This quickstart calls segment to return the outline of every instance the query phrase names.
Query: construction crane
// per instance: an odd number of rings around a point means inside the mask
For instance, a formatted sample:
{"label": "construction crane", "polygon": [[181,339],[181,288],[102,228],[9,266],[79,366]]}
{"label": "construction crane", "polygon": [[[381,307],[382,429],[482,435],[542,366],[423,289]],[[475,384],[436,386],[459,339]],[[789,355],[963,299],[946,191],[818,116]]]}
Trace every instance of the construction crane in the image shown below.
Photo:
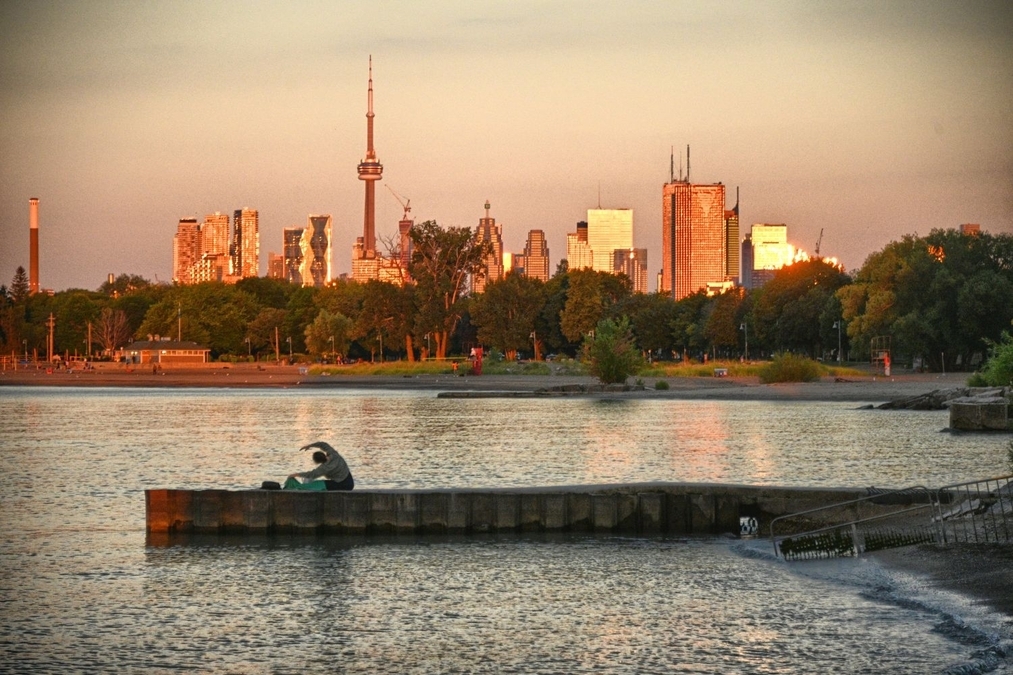
{"label": "construction crane", "polygon": [[819,259],[820,253],[820,249],[823,233],[823,228],[821,228],[820,234],[815,247],[815,257]]}
{"label": "construction crane", "polygon": [[385,182],[385,186],[400,204],[404,210],[403,216],[402,220],[409,220],[409,215],[411,211],[410,203],[410,199],[404,199],[387,184]]}

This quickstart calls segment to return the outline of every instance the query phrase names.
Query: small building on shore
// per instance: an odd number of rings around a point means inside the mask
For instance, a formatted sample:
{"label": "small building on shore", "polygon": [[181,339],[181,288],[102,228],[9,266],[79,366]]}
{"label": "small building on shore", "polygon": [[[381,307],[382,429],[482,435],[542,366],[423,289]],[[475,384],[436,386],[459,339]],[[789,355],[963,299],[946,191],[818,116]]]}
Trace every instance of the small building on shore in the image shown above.
{"label": "small building on shore", "polygon": [[169,339],[152,339],[141,341],[136,341],[125,347],[117,354],[118,360],[136,364],[147,364],[156,363],[162,365],[188,365],[208,363],[210,359],[210,349],[191,341],[177,341]]}

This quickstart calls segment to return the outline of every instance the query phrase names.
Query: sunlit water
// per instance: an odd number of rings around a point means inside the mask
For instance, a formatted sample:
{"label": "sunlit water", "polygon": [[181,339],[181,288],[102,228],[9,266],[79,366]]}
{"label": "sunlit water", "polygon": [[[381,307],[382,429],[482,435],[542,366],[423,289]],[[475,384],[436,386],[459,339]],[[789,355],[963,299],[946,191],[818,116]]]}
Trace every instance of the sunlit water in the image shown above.
{"label": "sunlit water", "polygon": [[117,670],[267,672],[552,672],[923,673],[980,660],[975,654],[1009,638],[1000,618],[886,571],[864,558],[789,565],[773,559],[765,541],[560,536],[485,536],[438,538],[201,538],[171,547],[145,545],[143,489],[151,487],[245,488],[307,468],[308,457],[295,449],[311,440],[329,440],[349,459],[358,487],[518,486],[654,481],[840,486],[935,486],[1004,472],[1004,437],[942,433],[946,413],[855,410],[856,404],[568,399],[436,399],[432,392],[1,389],[0,445],[0,672],[103,672]]}

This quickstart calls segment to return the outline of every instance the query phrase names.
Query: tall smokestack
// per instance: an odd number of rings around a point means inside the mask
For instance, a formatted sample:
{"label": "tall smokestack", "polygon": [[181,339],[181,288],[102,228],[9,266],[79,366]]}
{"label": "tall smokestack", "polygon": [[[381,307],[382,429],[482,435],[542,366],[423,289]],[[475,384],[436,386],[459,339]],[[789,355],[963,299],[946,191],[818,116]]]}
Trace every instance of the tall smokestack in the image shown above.
{"label": "tall smokestack", "polygon": [[30,239],[30,259],[29,290],[30,294],[35,294],[39,292],[39,271],[38,208],[39,199],[32,197],[29,201]]}

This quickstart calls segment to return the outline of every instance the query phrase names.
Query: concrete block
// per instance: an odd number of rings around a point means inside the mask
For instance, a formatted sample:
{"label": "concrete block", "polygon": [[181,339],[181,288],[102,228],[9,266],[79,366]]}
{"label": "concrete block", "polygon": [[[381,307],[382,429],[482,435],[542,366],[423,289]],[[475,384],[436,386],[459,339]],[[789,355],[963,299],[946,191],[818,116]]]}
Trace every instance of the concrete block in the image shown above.
{"label": "concrete block", "polygon": [[617,524],[617,499],[615,494],[597,494],[592,496],[593,520],[593,529],[600,531],[610,531],[614,530]]}
{"label": "concrete block", "polygon": [[447,494],[447,530],[450,532],[466,532],[471,528],[472,496],[470,493],[465,493],[452,491]]}
{"label": "concrete block", "polygon": [[996,397],[994,398],[963,402],[952,401],[949,407],[950,415],[950,428],[959,430],[976,431],[1004,431],[1009,428],[1008,405],[1005,399]]}
{"label": "concrete block", "polygon": [[739,520],[740,512],[740,498],[736,495],[714,495],[714,501],[715,507],[713,531],[721,533],[729,532],[737,534],[740,530],[740,524]]}
{"label": "concrete block", "polygon": [[245,519],[244,496],[244,492],[225,492],[222,498],[221,505],[220,526],[224,532],[242,532],[245,528]]}
{"label": "concrete block", "polygon": [[715,512],[713,495],[707,494],[688,494],[690,519],[690,532],[696,534],[714,533]]}
{"label": "concrete block", "polygon": [[342,495],[344,503],[344,513],[343,528],[345,532],[358,533],[366,532],[370,524],[372,495],[353,491]]}
{"label": "concrete block", "polygon": [[273,498],[272,528],[276,531],[284,532],[293,530],[297,524],[297,498],[305,494],[297,491],[283,491],[275,491],[272,496]]}
{"label": "concrete block", "polygon": [[518,514],[519,500],[516,494],[499,493],[495,494],[496,511],[494,527],[496,531],[504,532],[517,530],[518,524]]}
{"label": "concrete block", "polygon": [[415,533],[419,519],[419,504],[418,495],[414,493],[405,493],[397,495],[396,504],[396,513],[395,530],[400,533]]}
{"label": "concrete block", "polygon": [[527,493],[519,495],[518,524],[521,531],[539,531],[543,529],[542,524],[541,496],[537,494],[530,494]]}
{"label": "concrete block", "polygon": [[145,491],[146,523],[147,532],[169,532],[172,527],[173,515],[170,509],[169,489],[150,489]]}
{"label": "concrete block", "polygon": [[397,495],[392,493],[372,493],[370,501],[370,512],[367,530],[372,533],[395,533],[397,523]]}
{"label": "concrete block", "polygon": [[419,495],[419,526],[421,531],[425,533],[444,533],[449,529],[448,512],[448,494],[444,492],[435,492],[433,493],[423,493]]}
{"label": "concrete block", "polygon": [[344,491],[324,492],[323,510],[322,515],[322,529],[327,532],[339,533],[344,532],[346,523],[346,497],[350,494]]}
{"label": "concrete block", "polygon": [[477,532],[489,532],[494,528],[497,521],[496,508],[496,502],[493,494],[487,493],[473,493],[471,503],[471,514],[469,526],[470,531]]}
{"label": "concrete block", "polygon": [[639,518],[638,531],[647,534],[656,534],[665,531],[664,510],[666,501],[664,493],[641,493],[636,495],[638,502],[638,514]]}
{"label": "concrete block", "polygon": [[567,493],[567,529],[574,531],[591,531],[593,528],[593,506],[592,495],[588,493]]}
{"label": "concrete block", "polygon": [[668,496],[667,503],[667,513],[665,519],[667,527],[666,532],[670,534],[689,534],[693,532],[692,527],[692,520],[690,516],[690,501],[688,495],[680,494],[673,494]]}
{"label": "concrete block", "polygon": [[259,490],[250,490],[242,493],[243,499],[243,521],[246,528],[250,530],[265,530],[271,525],[271,508],[272,502],[271,498],[272,492]]}
{"label": "concrete block", "polygon": [[314,530],[323,524],[323,506],[327,492],[305,492],[297,495],[295,503],[295,525],[297,529],[306,530]]}
{"label": "concrete block", "polygon": [[547,494],[541,495],[541,500],[543,512],[541,523],[544,530],[549,531],[562,531],[568,526],[567,515],[567,498],[565,494],[557,493]]}
{"label": "concrete block", "polygon": [[625,533],[634,534],[638,532],[638,500],[635,494],[622,493],[616,495],[616,527],[617,531]]}
{"label": "concrete block", "polygon": [[225,490],[203,490],[194,492],[194,531],[207,533],[218,532],[222,521],[222,503],[227,493]]}

